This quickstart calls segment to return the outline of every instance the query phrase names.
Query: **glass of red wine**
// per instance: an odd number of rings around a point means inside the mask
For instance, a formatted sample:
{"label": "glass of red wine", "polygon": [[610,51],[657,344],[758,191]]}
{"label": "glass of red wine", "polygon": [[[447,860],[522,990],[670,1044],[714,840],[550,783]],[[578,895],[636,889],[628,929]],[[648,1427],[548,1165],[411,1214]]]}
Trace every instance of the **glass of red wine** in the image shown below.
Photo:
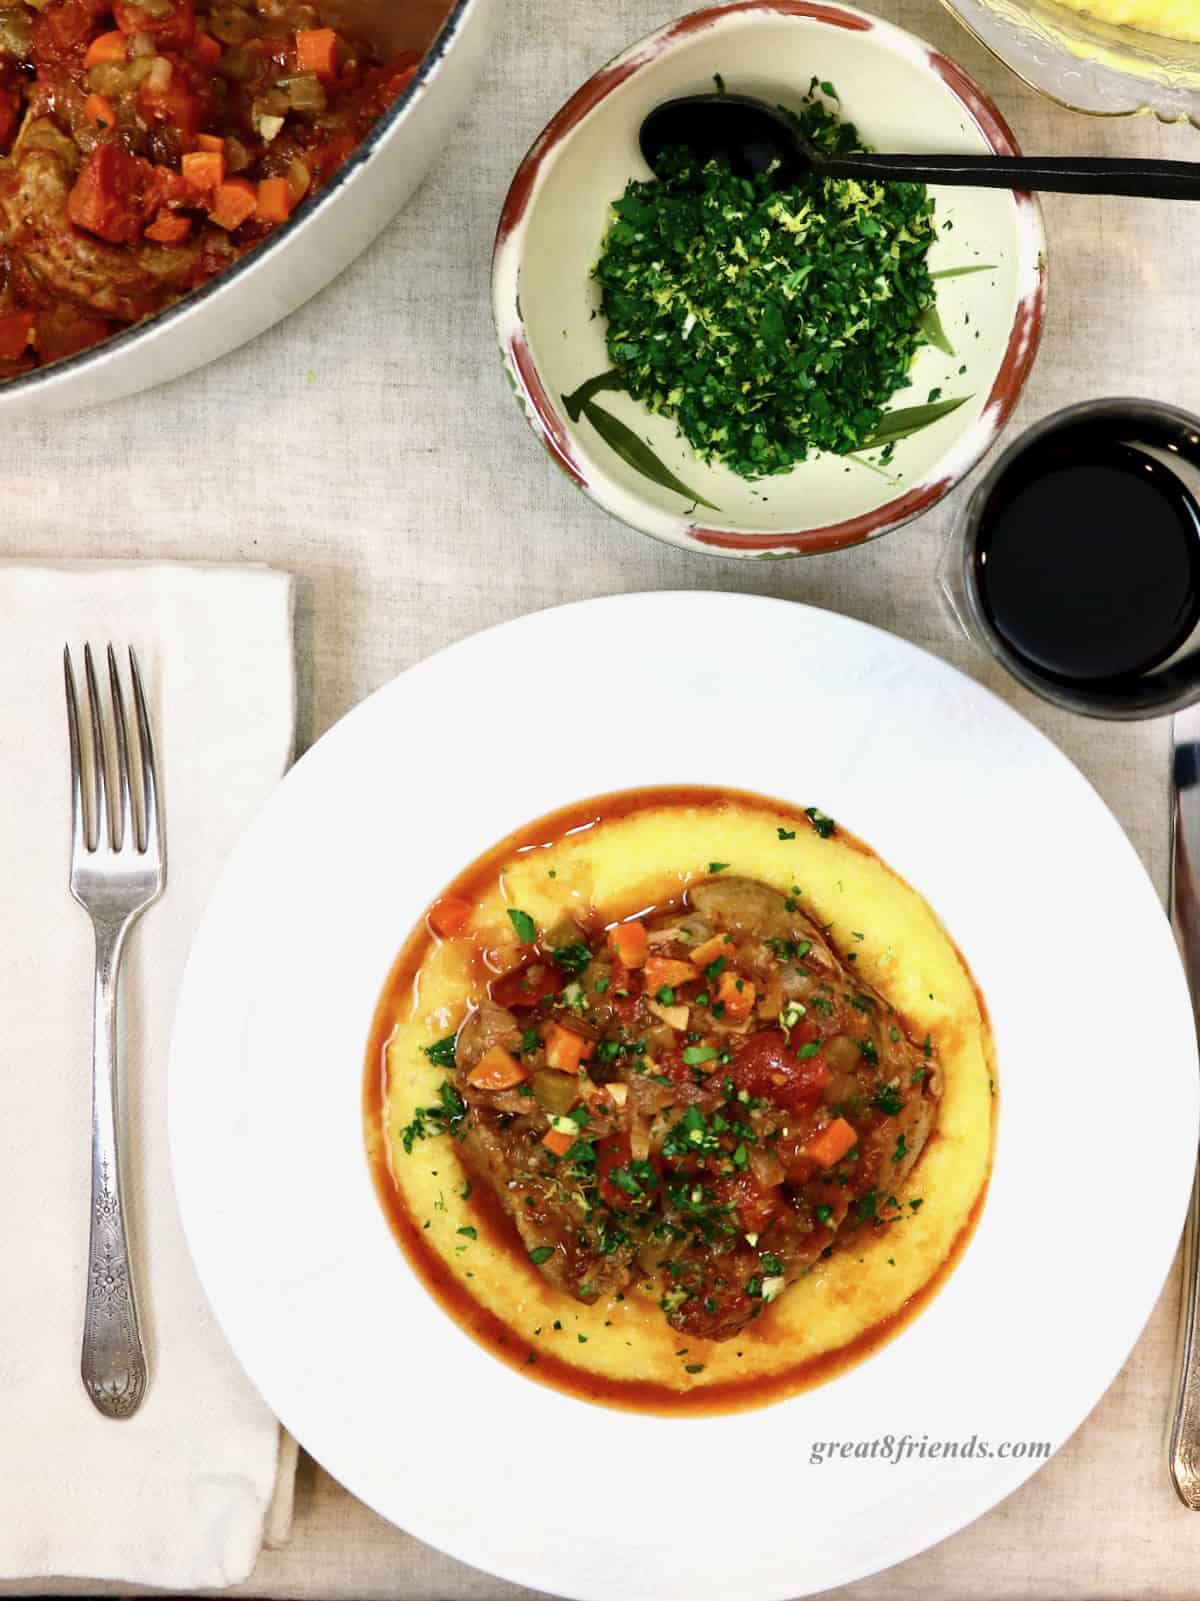
{"label": "glass of red wine", "polygon": [[961,514],[940,574],[943,587],[965,629],[1031,691],[1069,710],[1100,718],[1137,719],[1169,713],[1200,699],[1200,420],[1177,408],[1141,399],[1110,399],[1072,406],[1041,421],[1006,449],[976,487]]}

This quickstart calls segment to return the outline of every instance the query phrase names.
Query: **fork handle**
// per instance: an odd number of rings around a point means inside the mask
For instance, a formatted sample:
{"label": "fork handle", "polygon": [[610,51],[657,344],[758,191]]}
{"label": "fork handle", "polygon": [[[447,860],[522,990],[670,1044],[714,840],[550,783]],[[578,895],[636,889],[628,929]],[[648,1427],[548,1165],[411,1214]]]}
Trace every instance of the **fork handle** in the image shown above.
{"label": "fork handle", "polygon": [[104,1416],[117,1419],[131,1417],[140,1406],[147,1386],[147,1367],[141,1336],[123,1212],[117,1139],[116,1038],[117,983],[126,925],[97,928],[93,1028],[93,1089],[91,1206],[87,1285],[80,1374],[91,1401]]}

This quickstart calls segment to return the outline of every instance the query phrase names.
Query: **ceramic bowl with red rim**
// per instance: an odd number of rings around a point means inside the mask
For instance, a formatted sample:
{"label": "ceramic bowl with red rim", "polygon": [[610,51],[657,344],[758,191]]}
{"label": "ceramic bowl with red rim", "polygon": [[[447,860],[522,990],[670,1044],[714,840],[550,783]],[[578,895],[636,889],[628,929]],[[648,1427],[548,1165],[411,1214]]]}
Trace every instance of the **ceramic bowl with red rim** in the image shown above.
{"label": "ceramic bowl with red rim", "polygon": [[501,212],[493,260],[493,308],[505,366],[534,432],[561,468],[605,510],[656,538],[699,551],[739,557],[801,555],[843,548],[896,528],[935,504],[980,458],[1003,428],[1032,365],[1042,329],[1046,243],[1036,198],[1009,190],[932,188],[936,234],[927,259],[937,290],[938,340],[920,345],[909,370],[910,385],[893,395],[889,408],[961,402],[897,440],[890,456],[813,454],[784,473],[752,481],[699,458],[671,420],[619,391],[596,396],[606,415],[597,431],[594,407],[565,403],[587,380],[610,369],[598,283],[592,277],[612,207],[630,179],[651,178],[638,146],[639,125],[653,107],[678,95],[713,92],[715,78],[733,91],[799,110],[815,78],[837,92],[830,104],[877,151],[1020,154],[1001,113],[960,67],[918,38],[870,14],[827,0],[746,0],[691,13],[647,36],[600,70],[558,111],[532,146],[513,179]]}

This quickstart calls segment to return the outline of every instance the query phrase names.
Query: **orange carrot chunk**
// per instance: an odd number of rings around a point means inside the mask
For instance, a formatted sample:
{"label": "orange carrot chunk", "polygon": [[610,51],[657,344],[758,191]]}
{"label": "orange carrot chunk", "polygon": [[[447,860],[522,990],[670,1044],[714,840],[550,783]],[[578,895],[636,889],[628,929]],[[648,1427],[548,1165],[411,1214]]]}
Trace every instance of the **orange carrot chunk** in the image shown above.
{"label": "orange carrot chunk", "polygon": [[463,898],[452,896],[437,900],[430,909],[427,918],[429,929],[440,938],[450,938],[462,932],[470,918],[472,910],[471,904]]}
{"label": "orange carrot chunk", "polygon": [[823,1168],[832,1167],[844,1157],[856,1143],[858,1136],[852,1125],[839,1116],[813,1136],[803,1148],[803,1154],[815,1161]]}
{"label": "orange carrot chunk", "polygon": [[113,30],[98,36],[89,46],[84,58],[84,66],[88,68],[103,64],[125,63],[127,56],[128,38],[121,30]]}
{"label": "orange carrot chunk", "polygon": [[224,154],[226,140],[222,137],[201,132],[196,135],[196,147],[198,151]]}
{"label": "orange carrot chunk", "polygon": [[183,154],[181,161],[182,174],[189,184],[202,193],[214,191],[224,181],[225,173],[224,154],[216,151],[200,150]]}
{"label": "orange carrot chunk", "polygon": [[699,970],[690,962],[655,956],[648,956],[644,965],[644,975],[645,989],[649,995],[656,995],[659,989],[665,986],[673,988],[686,983],[699,977]]}
{"label": "orange carrot chunk", "polygon": [[564,1157],[575,1142],[576,1136],[565,1134],[551,1128],[543,1137],[541,1144],[557,1157]]}
{"label": "orange carrot chunk", "polygon": [[547,1031],[545,1038],[546,1059],[549,1066],[565,1073],[577,1074],[582,1063],[592,1055],[595,1043],[556,1023],[552,1023]]}
{"label": "orange carrot chunk", "polygon": [[609,939],[610,946],[623,965],[628,968],[640,967],[646,962],[648,949],[647,933],[644,924],[637,920],[616,925],[610,932]]}
{"label": "orange carrot chunk", "polygon": [[223,180],[217,185],[209,211],[210,218],[217,226],[232,232],[253,215],[257,206],[257,187],[248,180],[237,178]]}
{"label": "orange carrot chunk", "polygon": [[182,243],[188,238],[191,228],[191,222],[189,218],[164,208],[159,210],[153,223],[146,228],[144,237],[165,245],[177,245]]}
{"label": "orange carrot chunk", "polygon": [[115,128],[116,116],[111,100],[102,94],[92,93],[85,100],[83,109],[86,119],[101,129]]}
{"label": "orange carrot chunk", "polygon": [[704,967],[723,954],[728,957],[731,953],[730,941],[726,934],[715,934],[691,952],[691,960],[699,967]]}
{"label": "orange carrot chunk", "polygon": [[725,971],[720,975],[717,992],[717,1000],[725,1006],[726,1020],[739,1021],[749,1016],[754,1007],[757,995],[755,984],[733,971]]}
{"label": "orange carrot chunk", "polygon": [[468,1075],[468,1081],[473,1087],[487,1091],[502,1091],[514,1087],[527,1080],[528,1074],[521,1062],[501,1046],[497,1045],[490,1048]]}
{"label": "orange carrot chunk", "polygon": [[322,28],[310,30],[298,30],[296,36],[297,70],[302,73],[310,72],[325,80],[331,80],[337,76],[337,36],[333,29]]}
{"label": "orange carrot chunk", "polygon": [[282,223],[288,219],[292,207],[291,190],[288,179],[284,177],[273,177],[260,180],[258,184],[256,215],[259,221],[274,223]]}

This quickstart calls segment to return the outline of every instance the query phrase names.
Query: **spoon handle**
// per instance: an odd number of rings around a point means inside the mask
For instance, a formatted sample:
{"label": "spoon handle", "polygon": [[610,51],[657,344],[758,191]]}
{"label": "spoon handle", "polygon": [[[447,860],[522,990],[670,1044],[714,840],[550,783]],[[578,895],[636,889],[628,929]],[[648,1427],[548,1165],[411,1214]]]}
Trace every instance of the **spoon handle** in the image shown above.
{"label": "spoon handle", "polygon": [[909,181],[938,185],[1023,189],[1065,193],[1131,196],[1200,201],[1200,163],[1167,160],[1090,157],[1014,157],[975,155],[864,154],[844,157],[824,158],[814,165],[825,176]]}

